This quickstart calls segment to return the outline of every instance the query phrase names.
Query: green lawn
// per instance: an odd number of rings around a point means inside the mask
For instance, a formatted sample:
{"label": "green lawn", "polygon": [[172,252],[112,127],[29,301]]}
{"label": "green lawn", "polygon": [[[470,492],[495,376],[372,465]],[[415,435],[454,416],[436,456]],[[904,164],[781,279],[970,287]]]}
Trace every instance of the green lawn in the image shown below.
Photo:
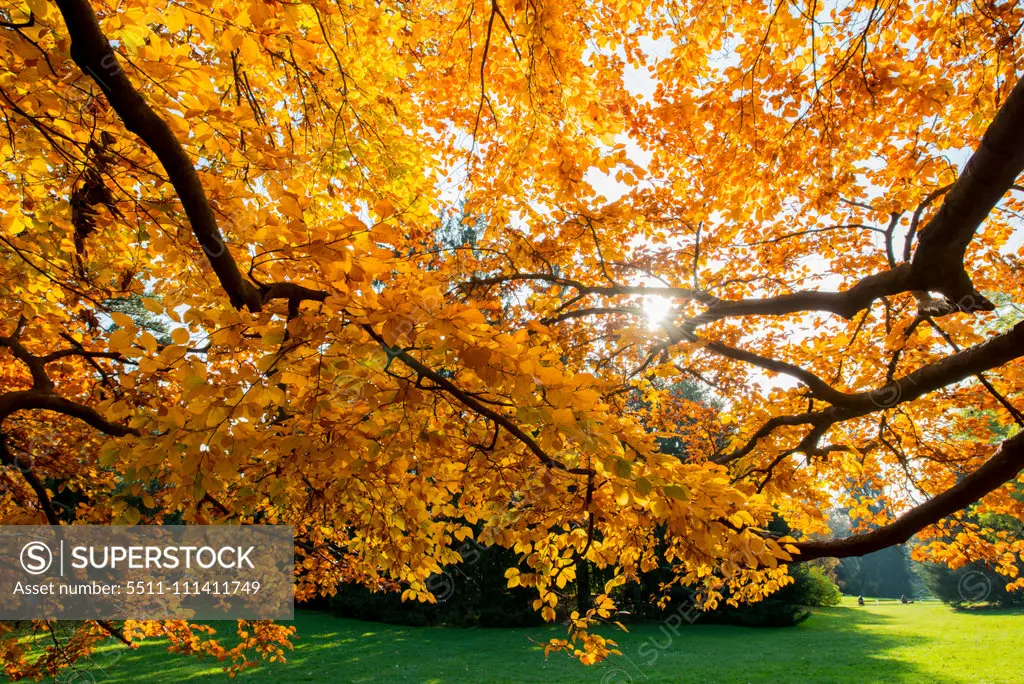
{"label": "green lawn", "polygon": [[[696,624],[675,629],[659,624],[632,627],[630,634],[615,634],[624,655],[589,669],[560,654],[545,660],[538,643],[563,633],[560,627],[500,630],[401,627],[339,619],[327,614],[304,612],[297,615],[298,638],[286,664],[267,664],[243,673],[237,682],[411,682],[437,684],[456,682],[588,682],[608,684],[671,682],[866,682],[1020,682],[1024,676],[1024,654],[1019,637],[1024,633],[1024,613],[1006,611],[956,612],[937,602],[902,605],[890,601],[858,608],[850,598],[841,607],[820,610],[797,628],[763,629]],[[227,682],[218,663],[168,655],[157,641],[131,652],[115,645],[96,654],[89,673],[78,680],[109,684],[137,682]]]}

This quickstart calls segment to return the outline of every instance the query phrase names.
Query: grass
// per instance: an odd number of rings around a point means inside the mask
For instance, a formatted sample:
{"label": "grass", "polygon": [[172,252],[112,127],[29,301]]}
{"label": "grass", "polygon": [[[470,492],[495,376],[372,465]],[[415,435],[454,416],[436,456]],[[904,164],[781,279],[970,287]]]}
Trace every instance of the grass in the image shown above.
{"label": "grass", "polygon": [[[955,611],[937,602],[908,605],[870,600],[863,609],[848,597],[840,607],[817,610],[811,618],[795,628],[763,629],[694,624],[674,628],[666,624],[636,625],[627,633],[607,634],[618,641],[623,655],[588,669],[563,654],[554,654],[545,661],[539,642],[565,633],[561,627],[497,630],[402,627],[340,619],[324,613],[298,612],[295,622],[299,633],[286,664],[263,664],[242,674],[236,682],[413,682],[424,684],[523,682],[592,682],[596,684],[652,684],[660,682],[1007,682],[1020,681],[1024,658],[1018,639],[1024,627],[1024,611]],[[113,644],[94,655],[92,667],[79,680],[111,684],[141,682],[228,682],[219,663],[170,655],[159,642],[148,642],[132,652]]]}

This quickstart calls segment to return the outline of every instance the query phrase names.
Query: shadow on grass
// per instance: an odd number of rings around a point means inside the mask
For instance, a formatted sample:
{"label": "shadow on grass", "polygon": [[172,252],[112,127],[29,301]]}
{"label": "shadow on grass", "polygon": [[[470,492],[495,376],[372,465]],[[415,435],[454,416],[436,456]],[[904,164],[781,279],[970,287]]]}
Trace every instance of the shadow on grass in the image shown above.
{"label": "shadow on grass", "polygon": [[623,684],[635,682],[731,682],[738,681],[817,682],[937,680],[932,673],[925,674],[913,664],[898,660],[888,655],[894,648],[914,646],[927,640],[921,637],[903,634],[896,636],[879,633],[870,628],[893,623],[893,617],[847,607],[819,610],[800,626],[785,628],[751,628],[696,624],[673,631],[669,625],[638,626],[627,639],[619,639],[623,656],[612,660],[602,684]]}
{"label": "shadow on grass", "polygon": [[[804,623],[792,628],[749,628],[720,625],[650,624],[631,626],[629,633],[606,629],[603,634],[618,641],[622,655],[590,669],[562,654],[543,657],[542,645],[548,638],[565,636],[561,626],[526,629],[490,630],[404,627],[342,619],[323,613],[298,612],[295,623],[298,629],[294,652],[287,654],[288,663],[266,663],[242,673],[236,682],[416,682],[424,684],[448,684],[454,682],[585,682],[608,684],[672,682],[746,682],[945,681],[889,654],[894,648],[918,645],[928,639],[913,635],[881,633],[895,618],[857,608],[839,607],[821,610]],[[119,683],[138,682],[228,682],[219,662],[168,655],[165,643],[148,642],[132,652],[115,646],[97,653],[81,679],[67,681]],[[215,625],[226,644],[234,623]]]}
{"label": "shadow on grass", "polygon": [[1024,607],[1006,607],[997,605],[981,604],[972,605],[956,606],[952,608],[956,613],[961,615],[982,616],[991,616],[995,617],[1002,616],[1020,616],[1024,611]]}

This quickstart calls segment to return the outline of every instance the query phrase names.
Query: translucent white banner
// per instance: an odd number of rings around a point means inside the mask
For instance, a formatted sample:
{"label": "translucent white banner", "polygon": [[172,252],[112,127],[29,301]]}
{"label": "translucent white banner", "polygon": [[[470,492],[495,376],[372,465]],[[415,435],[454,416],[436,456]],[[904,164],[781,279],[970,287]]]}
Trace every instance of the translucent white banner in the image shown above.
{"label": "translucent white banner", "polygon": [[0,526],[0,619],[293,619],[294,598],[294,538],[291,526]]}

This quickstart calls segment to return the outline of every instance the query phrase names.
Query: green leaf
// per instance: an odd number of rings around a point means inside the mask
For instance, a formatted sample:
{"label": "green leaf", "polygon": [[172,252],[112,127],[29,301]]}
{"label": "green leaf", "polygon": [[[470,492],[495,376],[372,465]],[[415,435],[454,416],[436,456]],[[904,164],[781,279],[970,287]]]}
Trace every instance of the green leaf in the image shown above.
{"label": "green leaf", "polygon": [[688,500],[690,496],[690,491],[688,487],[681,485],[666,485],[663,490],[665,495],[671,498],[679,500]]}
{"label": "green leaf", "polygon": [[629,478],[632,468],[632,464],[630,461],[623,459],[619,459],[616,463],[616,471],[620,478]]}

